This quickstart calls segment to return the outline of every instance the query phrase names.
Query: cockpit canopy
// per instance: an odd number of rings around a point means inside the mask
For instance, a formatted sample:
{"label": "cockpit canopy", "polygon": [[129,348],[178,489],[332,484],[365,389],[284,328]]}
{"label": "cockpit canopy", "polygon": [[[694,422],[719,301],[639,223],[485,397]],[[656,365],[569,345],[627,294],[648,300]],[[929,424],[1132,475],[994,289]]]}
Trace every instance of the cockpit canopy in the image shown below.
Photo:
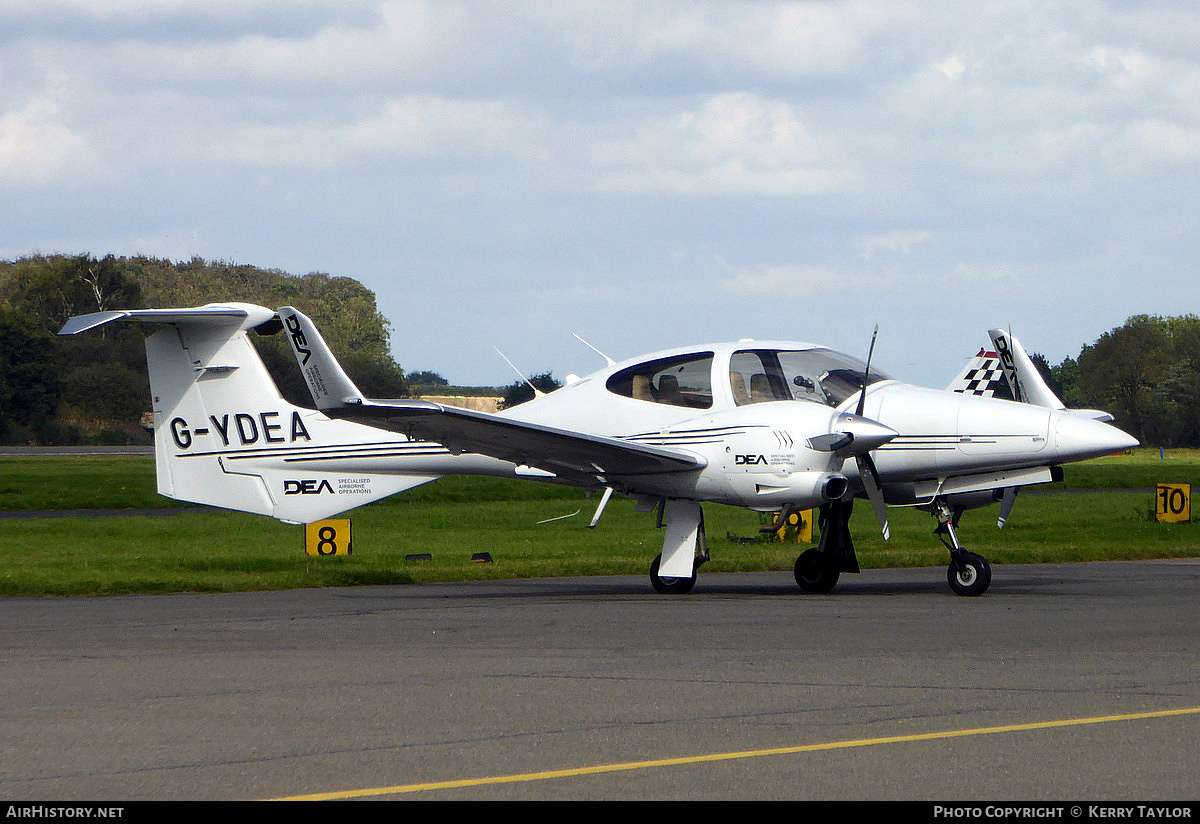
{"label": "cockpit canopy", "polygon": [[[609,391],[633,399],[698,409],[711,409],[726,385],[736,406],[779,400],[808,400],[836,407],[861,389],[867,366],[854,358],[826,348],[787,349],[773,348],[745,348],[728,355],[728,370],[718,370],[718,354],[713,351],[701,351],[655,359],[622,369],[608,378],[606,385]],[[887,374],[872,368],[867,380],[868,384],[891,379]]]}

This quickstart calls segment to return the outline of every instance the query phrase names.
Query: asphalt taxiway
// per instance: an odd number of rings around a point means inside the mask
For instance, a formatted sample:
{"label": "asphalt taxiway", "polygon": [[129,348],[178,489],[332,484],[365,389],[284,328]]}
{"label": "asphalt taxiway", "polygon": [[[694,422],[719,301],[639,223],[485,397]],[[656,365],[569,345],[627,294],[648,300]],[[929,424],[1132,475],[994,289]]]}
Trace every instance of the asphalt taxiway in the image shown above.
{"label": "asphalt taxiway", "polygon": [[643,577],[587,578],[234,594],[0,599],[0,798],[43,800],[346,798],[489,799],[650,799],[1195,800],[1200,779],[1194,744],[1200,736],[1200,561],[1174,561],[995,567],[992,587],[981,599],[950,595],[943,569],[873,570],[847,577],[829,596],[801,595],[788,574],[702,575],[690,596],[658,596]]}

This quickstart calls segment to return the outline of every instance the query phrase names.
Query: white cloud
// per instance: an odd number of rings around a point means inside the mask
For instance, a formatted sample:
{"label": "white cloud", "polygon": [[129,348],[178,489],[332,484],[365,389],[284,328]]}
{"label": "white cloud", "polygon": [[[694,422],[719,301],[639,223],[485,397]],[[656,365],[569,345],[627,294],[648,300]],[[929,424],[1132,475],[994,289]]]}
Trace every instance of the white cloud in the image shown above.
{"label": "white cloud", "polygon": [[[65,245],[124,254],[154,249],[358,275],[401,315],[413,290],[438,278],[467,284],[484,313],[512,283],[557,284],[546,307],[581,317],[596,308],[582,282],[686,284],[706,325],[704,301],[746,307],[766,296],[827,295],[831,286],[926,323],[928,293],[947,299],[938,323],[948,323],[966,287],[989,291],[1019,318],[1033,296],[1047,306],[1096,304],[1101,332],[1129,310],[1131,273],[1169,272],[1194,293],[1200,182],[1200,13],[1182,4],[1055,4],[985,0],[940,6],[908,0],[673,2],[654,0],[465,2],[461,0],[211,0],[12,0],[0,4],[0,184],[24,195],[0,199],[7,256]],[[446,343],[432,318],[414,317],[411,339]],[[64,203],[62,182],[101,176],[106,185],[74,187]],[[1171,312],[1139,290],[1140,310]]]}
{"label": "white cloud", "polygon": [[868,260],[874,258],[880,251],[894,254],[909,255],[913,246],[930,241],[933,237],[933,232],[926,230],[896,230],[887,233],[860,238],[855,243],[861,257]]}
{"label": "white cloud", "polygon": [[965,65],[957,55],[952,55],[937,65],[938,70],[949,80],[955,81],[961,78],[966,69]]}
{"label": "white cloud", "polygon": [[849,271],[822,264],[790,264],[786,265],[767,265],[740,269],[718,283],[725,292],[741,295],[763,296],[767,295],[787,300],[805,298],[818,298],[836,292],[852,291],[858,293],[875,289],[885,282],[878,276]]}
{"label": "white cloud", "polygon": [[587,5],[553,3],[539,7],[531,16],[535,20],[548,14],[554,29],[562,33],[582,66],[610,71],[672,63],[685,66],[718,66],[727,71],[750,71],[792,78],[822,76],[839,73],[860,65],[869,57],[869,39],[882,24],[878,12],[864,13],[861,4],[840,4],[780,2],[729,3],[719,2],[671,3],[613,2]]}
{"label": "white cloud", "polygon": [[665,115],[654,114],[633,125],[628,136],[601,140],[592,146],[590,157],[597,170],[601,189],[639,194],[652,193],[687,195],[807,195],[835,191],[853,177],[852,169],[836,150],[815,137],[800,119],[800,108],[787,102],[747,93],[709,95],[698,106]]}
{"label": "white cloud", "polygon": [[1189,165],[1200,161],[1200,127],[1190,126],[1159,120],[1149,120],[1130,124],[1125,133],[1126,140],[1124,144],[1131,152],[1132,156],[1150,162]]}
{"label": "white cloud", "polygon": [[86,138],[63,122],[59,106],[50,99],[43,98],[29,102],[24,108],[7,112],[0,116],[0,183],[19,186],[38,186],[56,183],[69,177],[89,170],[91,163]]}
{"label": "white cloud", "polygon": [[383,101],[379,108],[342,123],[327,116],[277,123],[251,122],[233,124],[197,148],[205,157],[218,162],[244,163],[254,167],[339,168],[376,156],[413,159],[430,158],[456,158],[465,163],[496,156],[519,159],[536,154],[539,135],[544,134],[545,124],[537,114],[524,112],[504,101],[459,100],[425,95],[416,95]]}

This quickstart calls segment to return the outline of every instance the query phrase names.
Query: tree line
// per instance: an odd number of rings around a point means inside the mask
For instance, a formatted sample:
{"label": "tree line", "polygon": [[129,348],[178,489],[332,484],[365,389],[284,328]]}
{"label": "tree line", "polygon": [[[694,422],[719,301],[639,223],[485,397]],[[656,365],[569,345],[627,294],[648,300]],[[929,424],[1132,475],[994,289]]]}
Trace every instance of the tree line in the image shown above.
{"label": "tree line", "polygon": [[[371,397],[408,398],[411,384],[389,353],[390,325],[377,308],[374,293],[352,278],[317,273],[295,276],[282,271],[194,258],[184,263],[145,257],[38,255],[0,263],[0,443],[37,444],[148,441],[137,422],[150,406],[143,345],[145,331],[132,324],[115,324],[98,333],[59,339],[56,334],[69,316],[114,309],[198,306],[210,302],[241,301],[272,307],[295,305],[311,316],[353,380]],[[1055,366],[1038,354],[1031,355],[1048,382],[1069,408],[1101,408],[1115,415],[1116,424],[1148,446],[1200,447],[1200,319],[1193,315],[1169,317],[1136,315]],[[296,405],[311,406],[311,399],[283,335],[251,336],[283,396]],[[533,392],[522,380],[502,390],[507,408],[530,398]],[[432,372],[413,372],[418,383],[445,384],[445,380]],[[533,379],[540,389],[551,391],[560,384],[547,373]]]}
{"label": "tree line", "polygon": [[[352,278],[316,273],[294,276],[281,271],[194,258],[183,263],[144,257],[40,255],[0,262],[0,442],[14,444],[133,443],[149,441],[138,422],[151,405],[143,342],[146,330],[133,324],[114,324],[92,334],[61,338],[56,334],[68,317],[107,310],[196,306],[211,302],[240,301],[271,307],[296,305],[312,318],[348,373],[367,394],[376,397],[407,397],[410,390],[403,371],[392,359],[389,347],[390,325],[377,308],[374,293]],[[280,335],[250,336],[284,397],[298,405],[312,407],[311,398],[285,339]]]}
{"label": "tree line", "polygon": [[1069,408],[1100,408],[1114,415],[1116,425],[1140,440],[1143,445],[1171,448],[1200,446],[1200,318],[1192,314],[1172,317],[1136,315],[1129,318],[1123,325],[1101,335],[1095,343],[1084,346],[1077,358],[1067,358],[1049,369],[1049,383]]}

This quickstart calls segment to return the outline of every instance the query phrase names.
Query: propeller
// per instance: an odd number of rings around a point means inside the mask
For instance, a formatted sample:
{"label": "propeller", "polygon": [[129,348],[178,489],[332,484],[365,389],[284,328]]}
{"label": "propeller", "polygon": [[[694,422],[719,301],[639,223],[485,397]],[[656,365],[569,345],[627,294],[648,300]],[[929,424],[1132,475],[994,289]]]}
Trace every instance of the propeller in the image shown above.
{"label": "propeller", "polygon": [[[879,523],[885,540],[890,540],[890,530],[884,498],[878,482],[878,472],[868,450],[855,456],[866,493]],[[868,353],[856,415],[861,418],[864,411],[867,386],[869,382],[869,371],[878,332],[878,326],[876,323]]]}
{"label": "propeller", "polygon": [[997,523],[997,529],[1003,529],[1015,502],[1018,490],[1018,487],[1007,487],[1003,491],[1001,507]]}
{"label": "propeller", "polygon": [[885,540],[890,540],[890,531],[885,502],[878,480],[878,471],[869,453],[899,435],[896,431],[878,422],[864,417],[866,390],[869,380],[869,372],[878,330],[877,324],[874,331],[862,380],[860,397],[854,414],[844,413],[839,415],[832,432],[808,439],[808,446],[814,450],[831,452],[844,459],[851,457],[855,459],[864,488],[880,526]]}
{"label": "propeller", "polygon": [[854,458],[867,495],[881,527],[885,540],[890,539],[890,532],[884,499],[878,481],[878,473],[870,452],[895,438],[898,434],[895,430],[879,422],[852,413],[842,413],[837,416],[831,432],[806,439],[810,449],[832,453],[842,459]]}
{"label": "propeller", "polygon": [[861,391],[856,413],[859,417],[863,417],[865,403],[866,389],[868,383],[869,371],[878,332],[878,325],[876,324],[874,328],[872,339],[869,349],[861,386]]}

